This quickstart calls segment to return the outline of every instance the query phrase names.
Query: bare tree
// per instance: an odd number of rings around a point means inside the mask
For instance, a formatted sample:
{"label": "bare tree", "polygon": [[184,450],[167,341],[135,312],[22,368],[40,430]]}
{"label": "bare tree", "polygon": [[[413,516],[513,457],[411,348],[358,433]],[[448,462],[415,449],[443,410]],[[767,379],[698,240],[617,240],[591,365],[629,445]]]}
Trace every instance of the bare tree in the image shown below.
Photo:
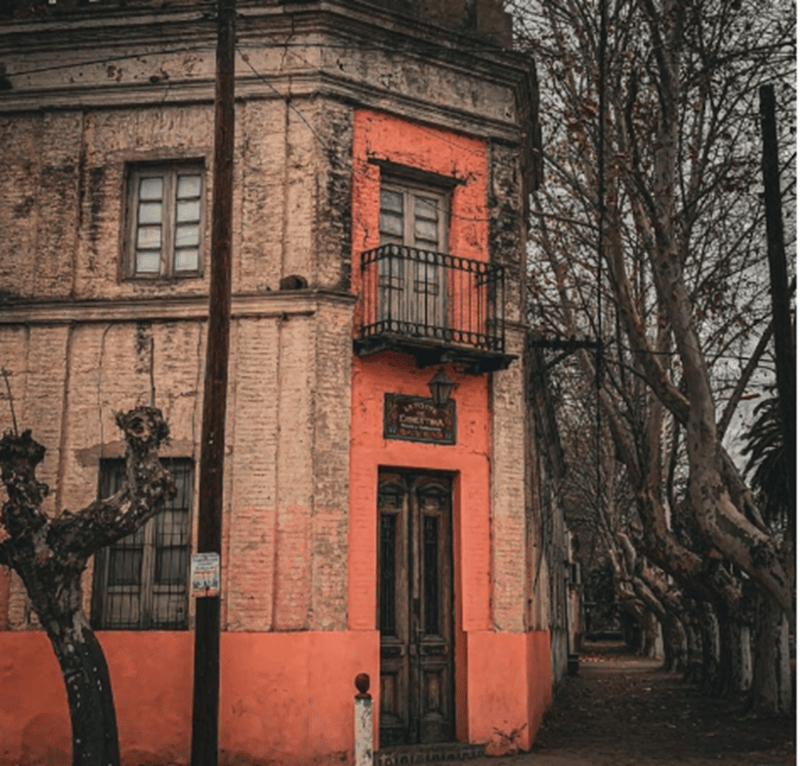
{"label": "bare tree", "polygon": [[49,489],[36,478],[36,469],[45,454],[45,447],[35,441],[28,430],[20,434],[8,432],[0,440],[0,464],[8,498],[2,509],[2,522],[6,535],[0,546],[0,563],[11,568],[21,577],[36,613],[51,642],[62,671],[66,687],[73,737],[73,765],[78,766],[118,766],[119,760],[117,725],[110,679],[104,654],[82,609],[81,579],[89,558],[100,549],[132,533],[163,508],[165,501],[175,493],[170,473],[158,461],[158,448],[168,439],[169,429],[158,408],[140,407],[115,417],[126,441],[125,481],[119,492],[107,499],[98,499],[76,514],[66,510],[51,518],[43,513],[40,506]]}
{"label": "bare tree", "polygon": [[[771,334],[763,206],[759,194],[758,85],[778,81],[779,108],[791,116],[794,63],[794,11],[785,3],[769,0],[605,0],[607,24],[602,25],[601,0],[518,1],[519,44],[533,52],[542,73],[545,182],[535,198],[530,269],[531,317],[541,335],[553,338],[595,338],[603,342],[604,354],[578,353],[586,387],[602,381],[598,396],[615,450],[625,463],[642,523],[642,537],[631,539],[645,556],[675,577],[691,600],[711,605],[722,622],[741,604],[740,572],[746,573],[791,620],[794,608],[794,550],[766,524],[736,462],[728,452],[727,432],[738,403],[765,358]],[[794,158],[789,132],[784,129],[782,157],[792,171]]]}

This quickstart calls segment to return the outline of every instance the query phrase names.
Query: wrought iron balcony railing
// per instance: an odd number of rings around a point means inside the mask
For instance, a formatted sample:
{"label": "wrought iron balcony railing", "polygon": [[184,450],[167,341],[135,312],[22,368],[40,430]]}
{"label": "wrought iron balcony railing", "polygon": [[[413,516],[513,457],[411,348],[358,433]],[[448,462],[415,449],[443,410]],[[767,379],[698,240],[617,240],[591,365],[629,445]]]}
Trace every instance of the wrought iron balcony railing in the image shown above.
{"label": "wrought iron balcony railing", "polygon": [[500,265],[390,243],[363,253],[361,259],[361,283],[360,324],[355,346],[358,354],[367,355],[389,349],[411,353],[422,366],[450,361],[466,363],[475,373],[503,369],[516,357],[505,354],[504,310],[506,297],[504,271]]}

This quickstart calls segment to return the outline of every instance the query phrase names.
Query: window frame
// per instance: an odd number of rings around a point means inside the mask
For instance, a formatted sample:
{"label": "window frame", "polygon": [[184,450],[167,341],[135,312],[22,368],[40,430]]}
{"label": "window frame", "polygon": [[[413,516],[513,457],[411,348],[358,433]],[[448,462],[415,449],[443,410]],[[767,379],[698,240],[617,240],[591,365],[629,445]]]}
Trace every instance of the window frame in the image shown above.
{"label": "window frame", "polygon": [[[435,197],[442,206],[437,208],[441,214],[438,221],[438,244],[436,252],[445,254],[449,253],[450,215],[452,188],[423,183],[394,176],[386,176],[382,174],[380,184],[380,193],[386,190],[403,194],[403,228],[402,245],[422,250],[428,249],[416,246],[414,228],[415,216],[407,204],[419,196],[428,196]],[[378,229],[380,245],[386,244],[382,240],[382,232],[379,219]],[[383,211],[383,204],[381,200],[379,214]]]}
{"label": "window frame", "polygon": [[[381,174],[380,186],[378,233],[380,246],[393,245],[410,248],[422,254],[410,259],[397,260],[392,256],[380,259],[378,265],[378,316],[383,320],[400,322],[406,329],[425,327],[427,331],[443,330],[448,324],[448,290],[446,269],[438,263],[439,259],[426,253],[448,254],[449,250],[450,217],[452,186],[436,185],[401,176]],[[436,248],[426,246],[430,239],[417,245],[417,200],[428,197],[434,199],[438,214],[436,222]],[[401,196],[401,220],[402,236],[384,230],[383,220],[385,210],[390,215],[398,215],[395,211],[384,207],[384,190]]]}
{"label": "window frame", "polygon": [[[162,464],[176,475],[175,467],[183,476],[183,485],[178,487],[176,497],[169,501],[162,512],[153,516],[136,532],[111,545],[102,548],[95,554],[91,604],[91,626],[97,630],[187,630],[189,626],[190,579],[195,470],[195,462],[191,457],[161,458]],[[138,578],[132,582],[110,582],[113,552],[137,550],[124,542],[139,535],[141,542]],[[98,496],[112,495],[121,484],[125,463],[123,458],[109,458],[100,460],[98,480]],[[181,583],[170,578],[163,582],[156,582],[160,551],[171,550],[175,548],[182,549],[185,559]],[[182,536],[184,541],[178,545],[160,545],[157,536],[160,519],[165,520],[165,514],[176,511],[183,513]],[[166,596],[167,616],[159,621],[155,601],[158,596]],[[115,616],[112,600],[113,595],[130,598]],[[125,608],[132,610],[135,602],[138,613],[137,620],[121,619]],[[175,604],[175,612],[170,611]],[[179,505],[182,496],[185,500]]]}
{"label": "window frame", "polygon": [[[125,202],[124,275],[129,280],[151,280],[194,279],[202,277],[204,270],[206,215],[207,202],[206,169],[204,159],[177,159],[148,162],[131,162],[127,164]],[[161,241],[159,255],[159,267],[157,271],[139,271],[137,260],[137,234],[139,226],[140,183],[143,178],[161,176],[164,180],[161,221]],[[175,240],[178,176],[187,173],[200,175],[199,208],[197,258],[197,269],[177,269]]]}

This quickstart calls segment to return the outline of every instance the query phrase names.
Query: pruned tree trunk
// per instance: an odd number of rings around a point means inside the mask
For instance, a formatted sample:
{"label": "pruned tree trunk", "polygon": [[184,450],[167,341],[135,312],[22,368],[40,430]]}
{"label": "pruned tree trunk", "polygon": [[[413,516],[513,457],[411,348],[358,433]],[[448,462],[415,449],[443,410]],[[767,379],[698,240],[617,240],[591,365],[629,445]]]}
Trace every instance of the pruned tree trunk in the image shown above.
{"label": "pruned tree trunk", "polygon": [[55,630],[48,630],[48,634],[65,679],[73,738],[73,764],[83,766],[119,764],[119,750],[117,726],[114,703],[108,668],[103,651],[93,632],[79,620],[77,615],[71,626],[59,624]]}
{"label": "pruned tree trunk", "polygon": [[717,695],[721,682],[720,635],[719,624],[713,609],[708,603],[702,603],[700,609],[699,625],[703,657],[702,680],[701,688],[706,694]]}
{"label": "pruned tree trunk", "polygon": [[688,650],[688,665],[686,671],[686,678],[696,684],[702,683],[703,677],[704,662],[703,647],[701,632],[696,614],[696,610],[693,609],[687,620],[686,627]]}
{"label": "pruned tree trunk", "polygon": [[647,611],[644,622],[643,639],[641,649],[641,655],[646,658],[657,659],[663,658],[663,647],[661,629],[661,625],[654,613]]}
{"label": "pruned tree trunk", "polygon": [[664,669],[669,672],[684,672],[688,662],[688,649],[686,632],[681,620],[669,612],[666,619],[666,634],[664,638],[664,650],[665,656]]}
{"label": "pruned tree trunk", "polygon": [[788,715],[792,708],[792,699],[791,676],[789,663],[788,622],[780,607],[770,598],[764,594],[759,594],[757,607],[756,648],[753,683],[753,708],[756,713],[770,715]]}
{"label": "pruned tree trunk", "polygon": [[111,498],[99,499],[75,515],[66,510],[52,519],[41,512],[41,503],[49,488],[36,480],[35,469],[44,457],[46,448],[34,441],[29,430],[21,435],[6,433],[0,441],[0,464],[9,499],[2,508],[2,521],[8,535],[0,546],[0,563],[13,568],[21,577],[33,607],[52,644],[65,681],[72,729],[74,766],[119,766],[119,751],[117,725],[109,673],[104,654],[82,610],[81,578],[89,557],[99,549],[132,533],[165,506],[164,501],[174,493],[173,481],[158,459],[157,450],[170,433],[160,411],[145,406],[116,416],[126,440],[126,478],[121,490]]}
{"label": "pruned tree trunk", "polygon": [[737,620],[732,620],[727,627],[730,634],[731,654],[731,693],[737,696],[741,696],[747,694],[751,688],[753,680],[753,669],[750,626]]}

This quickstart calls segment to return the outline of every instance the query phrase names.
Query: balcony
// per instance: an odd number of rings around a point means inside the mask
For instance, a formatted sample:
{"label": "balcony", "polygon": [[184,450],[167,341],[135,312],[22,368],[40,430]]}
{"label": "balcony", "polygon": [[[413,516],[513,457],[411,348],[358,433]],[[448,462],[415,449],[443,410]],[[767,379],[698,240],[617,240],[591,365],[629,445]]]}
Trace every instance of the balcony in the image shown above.
{"label": "balcony", "polygon": [[413,355],[419,368],[451,362],[465,365],[466,371],[476,373],[505,369],[517,357],[505,353],[505,282],[503,266],[391,243],[361,254],[361,276],[360,326],[353,346],[359,355],[368,356],[386,350],[394,350]]}

